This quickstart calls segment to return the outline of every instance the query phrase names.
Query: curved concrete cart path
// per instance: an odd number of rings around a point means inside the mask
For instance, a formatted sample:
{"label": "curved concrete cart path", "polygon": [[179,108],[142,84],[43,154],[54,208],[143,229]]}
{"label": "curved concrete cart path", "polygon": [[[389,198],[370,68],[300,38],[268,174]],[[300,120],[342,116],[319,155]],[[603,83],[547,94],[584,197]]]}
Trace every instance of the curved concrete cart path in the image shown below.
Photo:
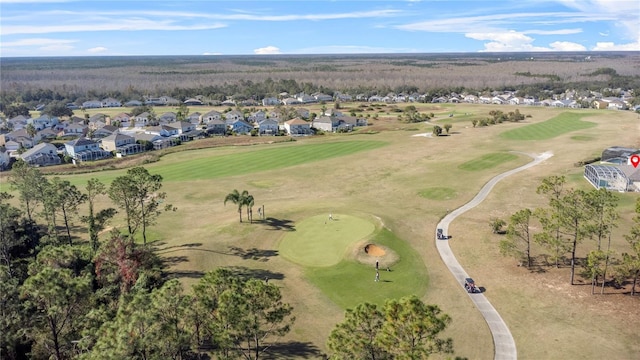
{"label": "curved concrete cart path", "polygon": [[[492,334],[494,344],[496,360],[509,359],[517,359],[517,351],[514,339],[506,324],[499,314],[484,295],[480,293],[468,294],[475,305],[481,313],[488,325]],[[532,167],[553,156],[552,152],[546,152],[536,156],[532,156],[534,160],[524,165],[498,175],[491,179],[470,202],[446,215],[438,224],[437,228],[443,229],[443,234],[448,235],[448,226],[454,219],[481,203],[497,183],[508,176]],[[461,287],[464,287],[465,278],[469,277],[452,252],[449,244],[449,240],[438,240],[436,235],[436,246],[442,259]]]}

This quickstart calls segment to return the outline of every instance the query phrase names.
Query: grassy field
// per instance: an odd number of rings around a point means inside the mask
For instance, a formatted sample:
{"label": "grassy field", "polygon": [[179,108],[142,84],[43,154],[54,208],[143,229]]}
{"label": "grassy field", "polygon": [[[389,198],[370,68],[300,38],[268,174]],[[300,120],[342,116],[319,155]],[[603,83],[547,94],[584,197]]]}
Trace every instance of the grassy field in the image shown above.
{"label": "grassy field", "polygon": [[[526,123],[507,123],[473,129],[470,118],[486,118],[492,109],[507,111],[513,108],[462,104],[446,108],[430,104],[417,104],[418,110],[436,113],[436,119],[445,119],[448,113],[473,115],[454,123],[452,135],[441,137],[414,137],[431,125],[398,123],[394,115],[370,121],[369,134],[333,135],[311,138],[298,138],[296,142],[198,150],[166,155],[159,162],[146,165],[150,172],[164,175],[167,200],[179,209],[174,213],[161,215],[150,236],[159,254],[167,261],[169,273],[190,286],[208,270],[224,265],[258,278],[268,277],[282,289],[284,299],[295,307],[296,324],[283,341],[306,345],[311,357],[320,358],[333,325],[342,320],[345,308],[362,301],[382,302],[385,297],[413,293],[438,306],[454,320],[445,333],[453,338],[456,355],[477,359],[493,359],[492,339],[485,322],[438,257],[433,238],[437,222],[445,213],[469,201],[492,176],[531,161],[524,153],[554,152],[553,158],[501,182],[482,205],[458,218],[450,227],[452,249],[469,274],[487,290],[486,294],[514,333],[520,359],[561,358],[634,358],[640,351],[638,300],[622,295],[590,296],[588,286],[568,286],[568,269],[543,268],[532,274],[498,253],[499,235],[492,234],[488,224],[490,217],[506,217],[523,207],[542,207],[546,201],[534,192],[541,179],[550,175],[566,175],[572,187],[591,188],[581,176],[582,168],[573,166],[577,161],[598,155],[610,145],[639,146],[640,125],[635,114],[628,112],[600,111],[564,111],[560,109],[526,107],[522,112],[531,116]],[[375,285],[371,268],[345,257],[333,266],[311,267],[287,260],[279,246],[292,231],[316,216],[327,217],[329,212],[364,219],[379,218],[384,225],[373,234],[375,240],[399,253],[401,261],[389,273],[381,272],[381,282]],[[239,223],[235,206],[223,206],[224,196],[234,189],[246,189],[256,198],[256,206],[265,205],[266,220]],[[623,236],[629,228],[636,194],[619,194],[621,221],[611,240],[617,254],[629,250]],[[123,170],[69,176],[76,184],[83,184],[92,176],[108,181]],[[110,225],[122,227],[123,219],[120,213]],[[560,126],[558,119],[569,119],[569,130]],[[103,196],[95,208],[111,205]],[[290,157],[293,162],[284,162],[279,157]],[[579,119],[589,115],[589,124]],[[583,256],[586,246],[578,248]]]}
{"label": "grassy field", "polygon": [[503,138],[513,140],[542,140],[554,138],[560,135],[578,130],[587,129],[598,125],[595,123],[581,120],[583,117],[588,116],[588,113],[564,112],[553,118],[543,122],[533,124],[504,132],[500,136]]}

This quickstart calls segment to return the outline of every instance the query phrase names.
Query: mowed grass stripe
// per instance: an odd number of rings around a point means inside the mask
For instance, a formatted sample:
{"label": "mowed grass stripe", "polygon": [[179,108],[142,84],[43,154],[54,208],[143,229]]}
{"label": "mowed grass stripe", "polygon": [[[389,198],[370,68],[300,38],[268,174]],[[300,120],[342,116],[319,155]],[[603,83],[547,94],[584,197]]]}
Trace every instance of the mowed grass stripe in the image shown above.
{"label": "mowed grass stripe", "polygon": [[[365,140],[361,141],[355,141],[307,144],[282,144],[254,147],[250,150],[231,154],[218,155],[214,149],[210,149],[210,156],[202,156],[202,150],[198,150],[197,157],[184,160],[184,153],[179,153],[181,160],[174,159],[172,155],[165,156],[158,162],[144,166],[153,174],[160,174],[164,181],[181,181],[209,179],[246,174],[254,172],[285,168],[291,166],[338,157],[375,149],[387,145],[384,141]],[[88,179],[95,177],[109,185],[116,177],[126,174],[126,170],[117,170],[94,173],[63,176],[77,186],[85,186]]]}
{"label": "mowed grass stripe", "polygon": [[[387,143],[380,141],[347,141],[341,142],[310,144],[298,146],[279,146],[271,148],[262,148],[257,151],[251,151],[235,154],[215,156],[168,164],[157,164],[157,172],[167,181],[200,180],[239,175],[294,166],[314,161],[318,161],[352,154],[357,152],[371,150],[385,145]],[[149,170],[153,172],[155,166],[149,166]]]}
{"label": "mowed grass stripe", "polygon": [[569,132],[590,128],[598,125],[592,122],[582,121],[581,119],[590,114],[584,114],[568,112],[564,112],[553,118],[543,122],[524,126],[519,128],[506,131],[500,134],[501,138],[513,140],[543,140],[550,139]]}
{"label": "mowed grass stripe", "polygon": [[479,171],[491,168],[503,163],[514,160],[518,158],[516,155],[508,153],[490,153],[466,162],[458,166],[459,169],[467,171]]}

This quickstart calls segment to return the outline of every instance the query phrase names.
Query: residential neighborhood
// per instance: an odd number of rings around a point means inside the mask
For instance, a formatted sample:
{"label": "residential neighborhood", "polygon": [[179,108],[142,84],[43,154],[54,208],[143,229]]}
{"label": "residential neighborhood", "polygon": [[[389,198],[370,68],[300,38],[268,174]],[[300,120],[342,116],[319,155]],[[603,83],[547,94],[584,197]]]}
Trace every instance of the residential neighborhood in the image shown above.
{"label": "residential neighborhood", "polygon": [[[566,108],[589,108],[607,110],[639,110],[640,106],[632,106],[633,90],[615,89],[605,89],[601,92],[591,91],[580,92],[568,89],[564,93],[552,95],[543,99],[520,95],[515,91],[493,91],[485,93],[453,93],[438,96],[416,93],[388,93],[384,95],[373,95],[336,93],[332,96],[324,93],[300,94],[279,93],[277,97],[267,97],[258,101],[236,101],[231,98],[221,102],[213,102],[221,108],[204,111],[193,111],[184,116],[172,111],[156,111],[168,106],[179,106],[196,108],[213,103],[200,96],[181,101],[169,96],[147,97],[144,101],[132,100],[122,102],[114,98],[96,99],[77,104],[71,103],[66,106],[85,113],[85,118],[74,116],[67,118],[58,118],[43,114],[34,118],[21,115],[8,119],[0,119],[0,141],[2,166],[6,167],[9,161],[5,158],[19,158],[35,166],[57,165],[65,158],[73,162],[94,161],[114,157],[122,157],[147,151],[163,149],[209,136],[273,136],[277,135],[296,136],[309,136],[319,131],[328,132],[348,132],[368,125],[368,118],[343,114],[339,109],[339,103],[347,101],[393,104],[417,102],[487,104],[510,106],[536,106]],[[149,111],[127,113],[121,112],[114,116],[108,116],[103,113],[87,114],[85,109],[118,108],[124,106],[134,109],[145,105]],[[323,105],[320,114],[313,113],[304,105],[334,103],[334,107]],[[64,146],[55,147],[50,142],[63,141]],[[251,111],[243,110],[243,106],[254,106]],[[620,96],[603,96],[604,92]],[[261,104],[265,107],[256,109]]]}

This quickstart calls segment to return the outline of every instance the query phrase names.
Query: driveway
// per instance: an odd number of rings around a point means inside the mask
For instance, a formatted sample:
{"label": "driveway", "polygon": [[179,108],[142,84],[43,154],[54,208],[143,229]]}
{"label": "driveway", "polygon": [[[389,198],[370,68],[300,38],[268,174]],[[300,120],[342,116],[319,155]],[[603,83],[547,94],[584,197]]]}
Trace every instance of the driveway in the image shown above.
{"label": "driveway", "polygon": [[[484,294],[478,293],[468,295],[483,316],[489,327],[494,341],[495,356],[495,360],[512,359],[517,359],[517,351],[514,339],[506,324],[497,311],[491,304]],[[461,207],[449,213],[438,223],[437,228],[443,229],[443,234],[448,235],[448,228],[450,223],[456,218],[481,203],[487,196],[497,183],[508,176],[532,167],[553,156],[552,152],[546,152],[538,155],[526,154],[532,156],[534,160],[522,166],[497,175],[484,185],[477,195],[472,200]],[[457,260],[449,245],[449,240],[438,240],[436,235],[436,246],[443,261],[463,289],[465,278],[470,277]]]}

